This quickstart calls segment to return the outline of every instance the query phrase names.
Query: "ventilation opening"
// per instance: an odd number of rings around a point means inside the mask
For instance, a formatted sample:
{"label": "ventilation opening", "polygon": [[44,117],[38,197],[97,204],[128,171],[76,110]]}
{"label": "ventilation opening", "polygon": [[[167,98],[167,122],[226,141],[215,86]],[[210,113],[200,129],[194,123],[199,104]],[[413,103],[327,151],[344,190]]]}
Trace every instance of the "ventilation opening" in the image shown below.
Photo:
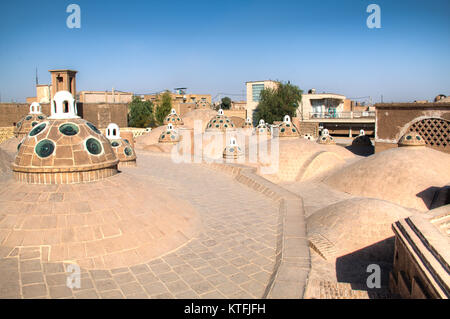
{"label": "ventilation opening", "polygon": [[68,113],[69,111],[69,105],[68,101],[64,101],[63,104],[63,111],[64,113]]}

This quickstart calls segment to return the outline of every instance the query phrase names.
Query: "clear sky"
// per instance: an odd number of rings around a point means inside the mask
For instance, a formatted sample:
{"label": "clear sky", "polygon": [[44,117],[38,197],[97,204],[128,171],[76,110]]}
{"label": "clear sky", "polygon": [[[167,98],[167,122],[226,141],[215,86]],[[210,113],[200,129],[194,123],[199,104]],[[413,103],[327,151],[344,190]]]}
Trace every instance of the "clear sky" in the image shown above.
{"label": "clear sky", "polygon": [[[35,68],[38,67],[39,83],[44,84],[50,83],[49,69],[68,68],[77,70],[77,90],[116,90],[146,93],[186,86],[189,92],[215,96],[219,93],[228,93],[234,99],[245,98],[245,81],[269,79],[289,81],[304,90],[316,88],[317,92],[335,92],[351,97],[372,96],[374,102],[379,101],[382,93],[385,102],[424,99],[432,100],[439,93],[450,95],[450,0],[427,0],[369,0],[289,1],[277,0],[139,1],[132,0],[86,1],[77,0],[63,1],[28,1],[17,0],[0,2],[0,87],[1,101],[25,101],[26,96],[35,96]],[[66,6],[76,2],[81,8],[81,29],[69,29],[66,25]],[[367,6],[376,2],[381,8],[381,29],[370,29],[366,26]]]}

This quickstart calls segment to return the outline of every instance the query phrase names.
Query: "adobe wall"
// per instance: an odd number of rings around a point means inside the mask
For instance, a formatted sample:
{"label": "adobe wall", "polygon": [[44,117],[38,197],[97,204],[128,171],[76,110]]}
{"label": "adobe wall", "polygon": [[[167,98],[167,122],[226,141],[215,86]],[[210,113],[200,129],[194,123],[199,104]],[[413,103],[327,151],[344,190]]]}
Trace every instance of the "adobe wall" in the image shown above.
{"label": "adobe wall", "polygon": [[[84,119],[92,123],[100,128],[106,128],[109,123],[114,122],[120,127],[127,127],[127,120],[128,104],[124,103],[84,103],[78,102],[77,107],[79,115]],[[29,113],[29,104],[25,103],[0,103],[0,127],[9,127],[14,125]],[[43,114],[50,115],[50,104],[41,104]]]}

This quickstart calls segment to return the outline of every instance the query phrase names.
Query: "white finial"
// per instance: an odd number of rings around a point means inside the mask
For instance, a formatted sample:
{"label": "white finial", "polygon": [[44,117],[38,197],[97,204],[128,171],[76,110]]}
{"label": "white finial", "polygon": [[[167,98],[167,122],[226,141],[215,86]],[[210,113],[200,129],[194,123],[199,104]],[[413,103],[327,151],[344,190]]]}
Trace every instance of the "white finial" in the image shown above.
{"label": "white finial", "polygon": [[232,137],[233,138],[230,138],[229,146],[237,146],[237,143],[236,138]]}
{"label": "white finial", "polygon": [[261,125],[261,126],[265,124],[265,122],[262,118],[261,120],[260,118],[259,125]]}
{"label": "white finial", "polygon": [[286,123],[290,123],[291,121],[290,116],[289,115],[285,115],[284,118],[284,122]]}
{"label": "white finial", "polygon": [[59,119],[78,118],[77,113],[76,104],[75,100],[70,92],[66,91],[58,91],[55,95],[52,100],[51,107],[51,115],[48,119]]}
{"label": "white finial", "polygon": [[174,129],[172,124],[170,122],[167,126],[168,131],[169,130],[173,130]]}
{"label": "white finial", "polygon": [[120,139],[120,131],[118,125],[114,123],[110,123],[107,128],[106,131],[106,137],[109,139]]}
{"label": "white finial", "polygon": [[329,134],[329,133],[328,129],[323,129],[322,132],[322,136],[328,136]]}
{"label": "white finial", "polygon": [[248,116],[246,119],[246,123],[251,123],[251,120]]}
{"label": "white finial", "polygon": [[30,105],[30,109],[29,114],[39,114],[43,113],[41,111],[41,106],[38,102],[34,102]]}
{"label": "white finial", "polygon": [[365,135],[365,132],[362,128],[360,131],[360,134],[358,135],[363,136]]}
{"label": "white finial", "polygon": [[171,110],[171,114],[176,115],[177,114],[175,109],[173,107]]}
{"label": "white finial", "polygon": [[218,110],[218,115],[222,115],[220,116],[224,115],[224,111],[221,109]]}

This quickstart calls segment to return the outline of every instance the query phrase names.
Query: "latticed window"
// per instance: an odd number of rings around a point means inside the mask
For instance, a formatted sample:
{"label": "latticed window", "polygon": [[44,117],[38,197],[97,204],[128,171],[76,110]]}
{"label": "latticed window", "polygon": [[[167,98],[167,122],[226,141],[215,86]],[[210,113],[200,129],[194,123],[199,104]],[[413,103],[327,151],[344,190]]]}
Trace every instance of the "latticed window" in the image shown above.
{"label": "latticed window", "polygon": [[426,118],[418,121],[414,123],[409,127],[409,131],[419,133],[424,139],[427,145],[437,148],[445,148],[450,147],[450,128],[449,121],[443,119],[437,118]]}

